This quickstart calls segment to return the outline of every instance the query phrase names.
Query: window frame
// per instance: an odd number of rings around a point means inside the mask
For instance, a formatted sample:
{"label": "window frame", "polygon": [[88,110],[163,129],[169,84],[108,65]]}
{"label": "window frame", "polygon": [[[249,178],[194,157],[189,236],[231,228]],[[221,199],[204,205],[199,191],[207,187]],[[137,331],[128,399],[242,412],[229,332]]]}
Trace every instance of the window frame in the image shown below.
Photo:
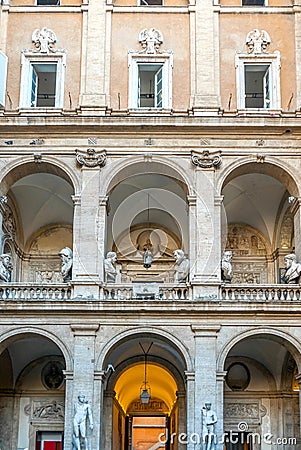
{"label": "window frame", "polygon": [[[236,79],[237,103],[237,109],[245,111],[261,111],[265,112],[275,110],[281,110],[280,77],[280,52],[277,51],[272,54],[237,54],[235,57]],[[270,87],[270,107],[254,108],[249,108],[245,106],[245,65],[269,65]]]}
{"label": "window frame", "polygon": [[[129,52],[128,58],[129,76],[128,108],[131,110],[135,110],[144,111],[142,110],[153,111],[170,110],[172,107],[172,79],[173,57],[172,52],[164,52],[152,55],[150,54],[133,53]],[[162,65],[162,107],[143,107],[139,106],[139,66],[144,64],[147,65]]]}
{"label": "window frame", "polygon": [[[46,109],[63,108],[64,96],[66,60],[66,54],[62,52],[57,52],[53,54],[39,54],[32,52],[23,52],[21,64],[22,65],[21,74],[20,102],[19,107],[33,110]],[[35,64],[45,65],[50,64],[54,64],[57,66],[56,75],[55,104],[54,106],[31,106],[32,78],[32,71]]]}
{"label": "window frame", "polygon": [[0,51],[0,76],[1,74],[0,81],[1,85],[0,86],[0,108],[1,108],[5,109],[6,99],[6,93],[7,77],[8,59],[7,55]]}
{"label": "window frame", "polygon": [[263,5],[245,5],[243,4],[243,0],[241,1],[241,5],[242,7],[255,8],[265,7],[268,6],[268,0],[264,0]]}

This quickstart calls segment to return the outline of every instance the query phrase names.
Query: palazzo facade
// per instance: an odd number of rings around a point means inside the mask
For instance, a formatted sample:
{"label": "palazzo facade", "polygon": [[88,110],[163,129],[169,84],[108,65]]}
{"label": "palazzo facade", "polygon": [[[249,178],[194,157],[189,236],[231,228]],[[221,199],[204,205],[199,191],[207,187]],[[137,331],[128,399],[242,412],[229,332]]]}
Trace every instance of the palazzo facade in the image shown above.
{"label": "palazzo facade", "polygon": [[[301,262],[301,2],[297,0],[86,0],[2,0],[0,7],[0,450],[201,450],[291,450],[300,448],[301,286],[297,275],[293,283],[286,283],[284,256],[292,254]],[[221,259],[224,251],[232,251],[232,276],[227,281],[221,278]],[[62,274],[60,250],[73,250],[72,276]],[[190,268],[188,276],[181,280],[173,252],[182,250]],[[117,255],[111,276],[105,269],[110,251]],[[203,423],[212,410],[213,425]],[[214,440],[208,439],[207,431],[214,430]],[[140,397],[143,393],[151,397],[144,403]]]}

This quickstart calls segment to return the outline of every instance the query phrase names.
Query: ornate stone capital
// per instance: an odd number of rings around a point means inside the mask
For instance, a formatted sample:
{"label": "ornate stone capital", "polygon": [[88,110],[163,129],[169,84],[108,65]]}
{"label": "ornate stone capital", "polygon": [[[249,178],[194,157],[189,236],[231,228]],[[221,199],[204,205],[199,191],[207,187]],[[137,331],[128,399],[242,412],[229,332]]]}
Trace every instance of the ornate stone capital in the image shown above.
{"label": "ornate stone capital", "polygon": [[270,45],[271,41],[269,34],[264,30],[259,31],[258,29],[253,29],[255,30],[250,31],[247,36],[246,39],[246,45],[248,49],[248,53],[258,54],[267,52],[267,47]]}
{"label": "ornate stone capital", "polygon": [[201,153],[197,153],[193,151],[191,153],[191,160],[194,165],[198,167],[205,168],[209,168],[218,167],[221,163],[221,159],[220,152],[216,153],[209,153],[209,150],[205,150]]}
{"label": "ornate stone capital", "polygon": [[94,168],[98,166],[101,167],[105,166],[107,158],[105,149],[101,153],[96,153],[95,149],[91,148],[89,148],[86,152],[76,149],[76,159],[77,163],[81,166],[85,166],[90,168]]}

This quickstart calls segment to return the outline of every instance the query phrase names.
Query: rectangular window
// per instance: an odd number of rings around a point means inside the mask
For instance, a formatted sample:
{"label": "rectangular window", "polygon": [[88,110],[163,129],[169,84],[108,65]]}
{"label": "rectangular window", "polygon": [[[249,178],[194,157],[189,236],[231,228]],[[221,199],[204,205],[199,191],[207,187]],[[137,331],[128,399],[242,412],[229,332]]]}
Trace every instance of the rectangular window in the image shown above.
{"label": "rectangular window", "polygon": [[140,0],[140,6],[162,6],[163,4],[163,0]]}
{"label": "rectangular window", "polygon": [[36,0],[36,5],[39,6],[56,6],[60,5],[60,0]]}
{"label": "rectangular window", "polygon": [[270,79],[270,65],[244,64],[245,76],[245,108],[263,108],[267,109],[271,107]]}
{"label": "rectangular window", "polygon": [[47,55],[30,52],[23,52],[22,57],[21,88],[20,89],[20,108],[63,108],[64,87],[66,60],[66,54],[57,52]]}
{"label": "rectangular window", "polygon": [[32,74],[31,93],[31,107],[55,107],[56,85],[56,80],[57,64],[32,64],[31,67]]}
{"label": "rectangular window", "polygon": [[242,0],[242,6],[265,6],[266,3],[265,0]]}
{"label": "rectangular window", "polygon": [[162,108],[162,73],[163,69],[162,65],[144,64],[139,64],[138,69],[139,72],[138,77],[138,103],[139,107],[153,107]]}

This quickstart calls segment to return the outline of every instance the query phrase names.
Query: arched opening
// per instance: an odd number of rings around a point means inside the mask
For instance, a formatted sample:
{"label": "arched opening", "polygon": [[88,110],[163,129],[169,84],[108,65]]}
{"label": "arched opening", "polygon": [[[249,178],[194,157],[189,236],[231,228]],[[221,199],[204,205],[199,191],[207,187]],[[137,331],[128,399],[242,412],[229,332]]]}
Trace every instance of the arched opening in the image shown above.
{"label": "arched opening", "polygon": [[[175,179],[175,173],[170,168],[163,171],[159,164],[141,165],[137,164],[134,171],[127,168],[116,176],[114,181],[110,185],[108,221],[107,226],[106,252],[113,251],[117,253],[117,282],[127,283],[136,282],[173,282],[174,278],[173,266],[175,262],[173,252],[177,249],[182,249],[187,256],[189,249],[189,212],[187,202],[187,188],[179,174]],[[145,264],[145,257],[150,254],[150,263]]]}
{"label": "arched opening", "polygon": [[63,283],[61,273],[59,251],[66,246],[72,248],[73,205],[72,198],[74,191],[73,183],[68,175],[60,168],[48,163],[27,163],[17,167],[7,174],[2,183],[7,188],[6,195],[1,203],[2,220],[1,239],[1,253],[11,253],[13,269],[11,273],[11,281],[17,281],[46,284],[51,283]]}
{"label": "arched opening", "polygon": [[[262,448],[262,444],[267,444],[269,439],[282,443],[293,449],[300,437],[299,385],[296,378],[300,356],[292,345],[279,336],[263,333],[256,333],[237,342],[228,353],[225,362],[224,368],[227,372],[224,393],[224,429],[227,434],[226,448],[230,450],[249,449],[255,450]],[[234,434],[239,439],[233,439]],[[299,357],[296,363],[295,356]]]}
{"label": "arched opening", "polygon": [[1,448],[11,448],[41,450],[62,450],[63,442],[65,407],[65,385],[63,371],[66,367],[65,359],[61,350],[52,340],[39,334],[25,332],[21,334],[15,334],[1,343],[0,366],[0,444]]}
{"label": "arched opening", "polygon": [[[178,442],[171,442],[170,437],[175,433],[185,432],[186,426],[186,418],[184,373],[186,366],[182,355],[175,345],[165,338],[149,333],[140,334],[125,337],[115,345],[105,359],[104,367],[110,364],[114,367],[114,372],[107,378],[104,394],[104,421],[103,425],[107,431],[103,448],[118,450],[148,450],[149,448],[180,449]],[[146,389],[150,397],[147,402],[141,395]]]}
{"label": "arched opening", "polygon": [[[232,283],[247,283],[256,284],[283,283],[283,273],[285,269],[284,256],[289,253],[295,252],[294,231],[294,219],[291,209],[291,203],[298,191],[296,186],[288,173],[283,169],[272,164],[249,163],[241,165],[228,174],[223,185],[224,205],[227,218],[227,227],[223,231],[226,244],[226,250],[231,250],[233,255],[233,274]],[[300,223],[297,219],[295,223]]]}

